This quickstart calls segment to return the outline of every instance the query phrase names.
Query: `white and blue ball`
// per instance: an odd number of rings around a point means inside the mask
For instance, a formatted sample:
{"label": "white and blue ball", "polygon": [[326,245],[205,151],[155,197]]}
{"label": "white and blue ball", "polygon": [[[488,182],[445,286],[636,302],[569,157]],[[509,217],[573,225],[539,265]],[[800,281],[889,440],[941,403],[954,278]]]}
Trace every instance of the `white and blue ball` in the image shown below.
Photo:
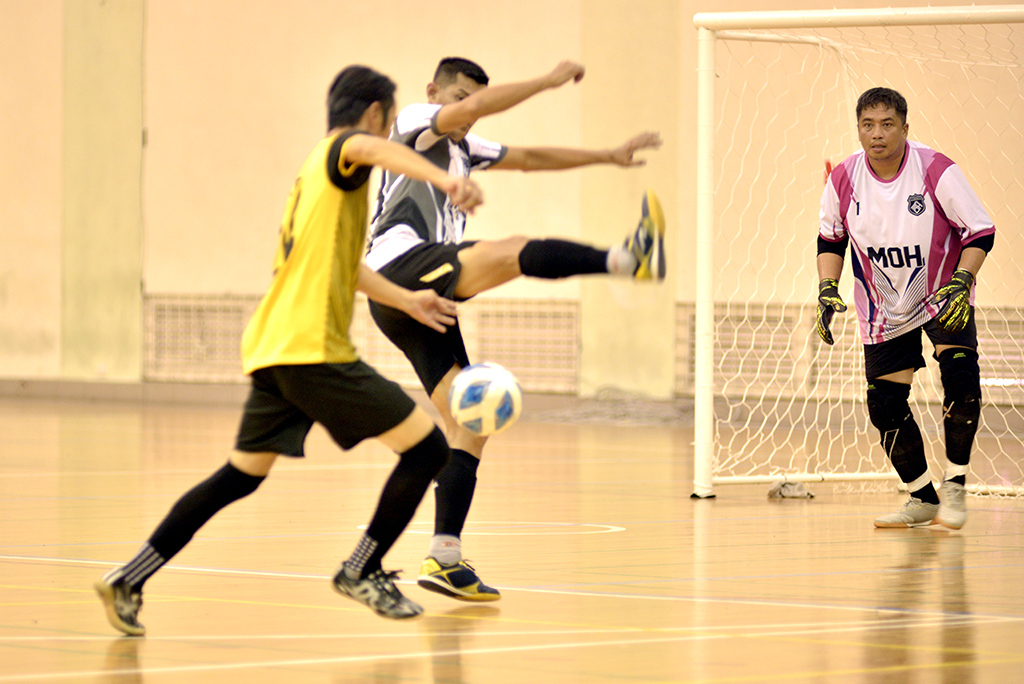
{"label": "white and blue ball", "polygon": [[456,422],[474,433],[484,436],[500,432],[511,426],[520,416],[522,408],[522,390],[515,376],[508,370],[496,363],[484,362],[467,366],[454,377],[449,395],[449,407]]}

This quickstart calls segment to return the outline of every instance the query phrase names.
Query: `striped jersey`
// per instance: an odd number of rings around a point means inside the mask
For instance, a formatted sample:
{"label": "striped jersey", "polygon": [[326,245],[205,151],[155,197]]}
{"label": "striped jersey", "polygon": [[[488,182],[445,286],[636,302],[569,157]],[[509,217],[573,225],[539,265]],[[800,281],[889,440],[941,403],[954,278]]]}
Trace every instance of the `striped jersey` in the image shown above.
{"label": "striped jersey", "polygon": [[927,303],[928,297],[950,278],[957,265],[962,248],[978,238],[995,233],[994,224],[958,166],[947,157],[919,143],[908,141],[902,165],[894,179],[884,180],[874,174],[863,150],[853,155],[836,167],[829,176],[821,201],[819,235],[833,243],[849,236],[854,284],[854,296],[863,344],[874,344],[897,337],[926,323],[937,314],[938,307]]}
{"label": "striped jersey", "polygon": [[[421,242],[458,243],[463,239],[466,217],[464,212],[452,205],[447,195],[430,184],[384,170],[377,198],[377,210],[372,222],[366,264],[375,271]],[[452,176],[468,177],[471,171],[483,169],[502,160],[508,148],[469,133],[459,143],[436,131],[436,117],[442,106],[438,104],[412,104],[399,111],[390,139],[411,147]]]}
{"label": "striped jersey", "polygon": [[357,131],[349,131],[323,139],[307,158],[289,196],[282,220],[272,282],[244,331],[242,342],[242,357],[245,374],[267,366],[327,363],[348,363],[358,359],[349,335],[358,271],[366,234],[370,167],[339,166],[345,144]]}

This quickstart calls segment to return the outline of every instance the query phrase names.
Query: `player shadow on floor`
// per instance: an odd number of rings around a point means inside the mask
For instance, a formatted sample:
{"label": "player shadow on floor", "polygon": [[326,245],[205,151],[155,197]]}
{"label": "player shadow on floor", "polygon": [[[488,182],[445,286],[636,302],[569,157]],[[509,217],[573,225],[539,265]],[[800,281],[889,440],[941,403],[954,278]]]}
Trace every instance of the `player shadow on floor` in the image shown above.
{"label": "player shadow on floor", "polygon": [[429,614],[420,620],[421,632],[431,652],[431,673],[433,682],[464,682],[462,651],[467,640],[472,638],[473,634],[490,623],[490,619],[495,618],[500,614],[500,609],[492,605],[469,605],[437,614]]}
{"label": "player shadow on floor", "polygon": [[125,636],[117,639],[113,639],[107,648],[102,667],[104,673],[97,681],[106,684],[140,684],[144,681],[139,663],[139,649],[144,640],[134,637]]}
{"label": "player shadow on floor", "polygon": [[864,653],[864,666],[877,677],[865,682],[890,682],[894,672],[907,672],[925,665],[916,651],[935,633],[939,636],[934,646],[940,661],[932,666],[941,672],[941,683],[974,684],[975,636],[976,624],[970,611],[970,593],[965,577],[965,536],[934,525],[926,528],[894,530],[877,529],[878,537],[890,536],[899,548],[899,559],[884,570],[876,594],[878,601],[878,627],[868,631]]}

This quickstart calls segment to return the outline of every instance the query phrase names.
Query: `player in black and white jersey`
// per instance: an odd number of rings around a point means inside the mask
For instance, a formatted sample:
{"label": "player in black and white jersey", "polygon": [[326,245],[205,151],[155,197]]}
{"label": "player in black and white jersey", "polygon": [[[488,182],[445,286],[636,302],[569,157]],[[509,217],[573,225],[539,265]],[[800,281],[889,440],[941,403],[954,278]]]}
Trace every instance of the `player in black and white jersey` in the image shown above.
{"label": "player in black and white jersey", "polygon": [[[948,157],[908,138],[907,103],[901,94],[889,88],[872,88],[862,94],[857,103],[858,134],[863,150],[846,159],[829,176],[821,202],[817,265],[820,279],[817,332],[828,345],[834,342],[829,326],[834,312],[847,310],[837,290],[847,245],[851,249],[855,301],[865,353],[868,416],[881,435],[881,445],[912,496],[899,511],[876,518],[876,527],[909,527],[937,523],[958,530],[966,520],[965,481],[980,414],[981,391],[973,286],[979,270],[994,242],[995,226],[960,169]],[[931,481],[922,436],[907,401],[914,372],[925,365],[922,350],[922,330],[933,344],[944,392],[943,409],[947,463],[939,497]]]}
{"label": "player in black and white jersey", "polygon": [[[412,289],[432,288],[442,295],[460,302],[522,275],[553,279],[583,274],[613,274],[644,280],[664,280],[665,270],[663,245],[664,219],[658,200],[650,190],[644,196],[640,224],[621,245],[605,249],[559,239],[532,239],[520,236],[494,241],[463,241],[466,215],[426,183],[385,172],[378,197],[378,211],[372,223],[366,264],[392,281]],[[571,61],[560,62],[551,72],[526,81],[490,86],[488,77],[480,66],[463,58],[442,59],[427,90],[428,102],[405,107],[398,115],[391,137],[419,152],[452,175],[466,175],[482,169],[557,170],[600,164],[634,167],[644,164],[634,153],[661,146],[658,133],[643,133],[612,149],[509,147],[483,139],[468,132],[479,118],[501,112],[545,90],[583,79],[584,67]],[[405,353],[444,420],[453,455],[437,478],[435,530],[418,582],[424,588],[462,600],[491,601],[500,598],[498,591],[483,584],[462,556],[461,535],[475,489],[477,468],[486,439],[455,424],[446,401],[453,377],[470,363],[457,322],[442,334],[421,325],[400,311],[370,302],[372,316],[385,335]]]}

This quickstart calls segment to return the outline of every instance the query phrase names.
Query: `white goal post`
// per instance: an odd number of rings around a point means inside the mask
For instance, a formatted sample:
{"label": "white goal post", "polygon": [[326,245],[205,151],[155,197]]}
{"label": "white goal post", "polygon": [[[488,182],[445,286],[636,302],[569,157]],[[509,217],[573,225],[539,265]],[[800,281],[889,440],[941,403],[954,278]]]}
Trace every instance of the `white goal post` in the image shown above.
{"label": "white goal post", "polygon": [[[969,491],[978,494],[1022,495],[1024,486],[1024,222],[1024,5],[846,10],[697,13],[692,20],[698,29],[697,124],[696,300],[693,314],[695,443],[694,498],[714,497],[714,485],[732,483],[895,480],[863,407],[863,358],[853,309],[835,318],[836,346],[824,347],[813,332],[817,211],[826,170],[858,150],[854,109],[858,94],[879,84],[898,89],[909,101],[910,138],[938,149],[959,164],[993,217],[997,229],[996,244],[978,279],[978,320],[985,412],[972,460]],[[931,359],[928,367],[917,374],[912,402],[925,437],[932,473],[940,473],[944,459],[941,418],[935,405],[943,394]],[[849,304],[852,278],[848,267],[839,289]]]}

